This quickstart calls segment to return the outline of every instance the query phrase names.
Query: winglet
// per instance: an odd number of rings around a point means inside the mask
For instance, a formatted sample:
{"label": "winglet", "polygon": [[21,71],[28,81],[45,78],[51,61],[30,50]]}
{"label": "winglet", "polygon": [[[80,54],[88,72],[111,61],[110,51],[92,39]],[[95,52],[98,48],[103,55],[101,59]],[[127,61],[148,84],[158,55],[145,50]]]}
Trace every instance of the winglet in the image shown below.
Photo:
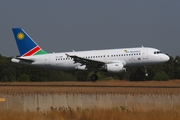
{"label": "winglet", "polygon": [[19,50],[20,56],[29,56],[42,54],[46,54],[48,52],[46,52],[43,50],[42,50],[40,46],[35,42],[34,41],[22,28],[12,28],[13,33],[17,44]]}

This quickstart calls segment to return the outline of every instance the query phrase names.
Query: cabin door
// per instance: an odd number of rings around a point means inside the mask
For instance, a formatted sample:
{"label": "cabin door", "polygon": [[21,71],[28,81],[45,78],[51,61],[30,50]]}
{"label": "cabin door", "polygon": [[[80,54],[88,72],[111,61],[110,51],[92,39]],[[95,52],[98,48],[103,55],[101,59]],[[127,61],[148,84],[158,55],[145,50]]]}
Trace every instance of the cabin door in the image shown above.
{"label": "cabin door", "polygon": [[50,59],[49,55],[45,55],[45,66],[49,66],[50,64],[50,60],[48,59]]}
{"label": "cabin door", "polygon": [[143,59],[148,59],[148,50],[147,49],[143,49],[142,51],[142,55]]}

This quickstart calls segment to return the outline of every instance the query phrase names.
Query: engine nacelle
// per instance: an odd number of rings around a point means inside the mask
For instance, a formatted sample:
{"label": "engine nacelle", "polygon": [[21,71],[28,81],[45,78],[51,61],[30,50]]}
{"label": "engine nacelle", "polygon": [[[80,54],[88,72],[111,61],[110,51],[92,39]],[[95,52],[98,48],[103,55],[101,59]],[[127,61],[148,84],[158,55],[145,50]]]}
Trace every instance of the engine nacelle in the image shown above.
{"label": "engine nacelle", "polygon": [[110,64],[106,64],[104,67],[107,72],[112,73],[116,73],[125,72],[126,70],[126,68],[124,68],[122,63],[112,63]]}

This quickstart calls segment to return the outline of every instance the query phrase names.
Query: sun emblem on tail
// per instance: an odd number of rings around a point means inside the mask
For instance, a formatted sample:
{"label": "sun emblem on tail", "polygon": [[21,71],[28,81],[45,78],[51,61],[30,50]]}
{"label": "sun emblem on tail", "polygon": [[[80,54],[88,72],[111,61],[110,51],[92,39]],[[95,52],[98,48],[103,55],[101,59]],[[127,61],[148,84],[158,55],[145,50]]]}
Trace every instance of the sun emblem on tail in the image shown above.
{"label": "sun emblem on tail", "polygon": [[24,34],[21,32],[17,34],[17,38],[20,40],[22,40],[24,38]]}

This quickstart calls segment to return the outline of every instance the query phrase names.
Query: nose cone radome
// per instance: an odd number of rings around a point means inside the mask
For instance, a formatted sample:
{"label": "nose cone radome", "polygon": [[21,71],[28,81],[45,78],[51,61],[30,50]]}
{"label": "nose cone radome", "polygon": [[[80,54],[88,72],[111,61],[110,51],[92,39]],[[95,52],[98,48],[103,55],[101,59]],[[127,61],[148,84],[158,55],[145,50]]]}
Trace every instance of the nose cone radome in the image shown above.
{"label": "nose cone radome", "polygon": [[169,61],[170,57],[168,55],[164,55],[162,58],[163,61],[165,62]]}

